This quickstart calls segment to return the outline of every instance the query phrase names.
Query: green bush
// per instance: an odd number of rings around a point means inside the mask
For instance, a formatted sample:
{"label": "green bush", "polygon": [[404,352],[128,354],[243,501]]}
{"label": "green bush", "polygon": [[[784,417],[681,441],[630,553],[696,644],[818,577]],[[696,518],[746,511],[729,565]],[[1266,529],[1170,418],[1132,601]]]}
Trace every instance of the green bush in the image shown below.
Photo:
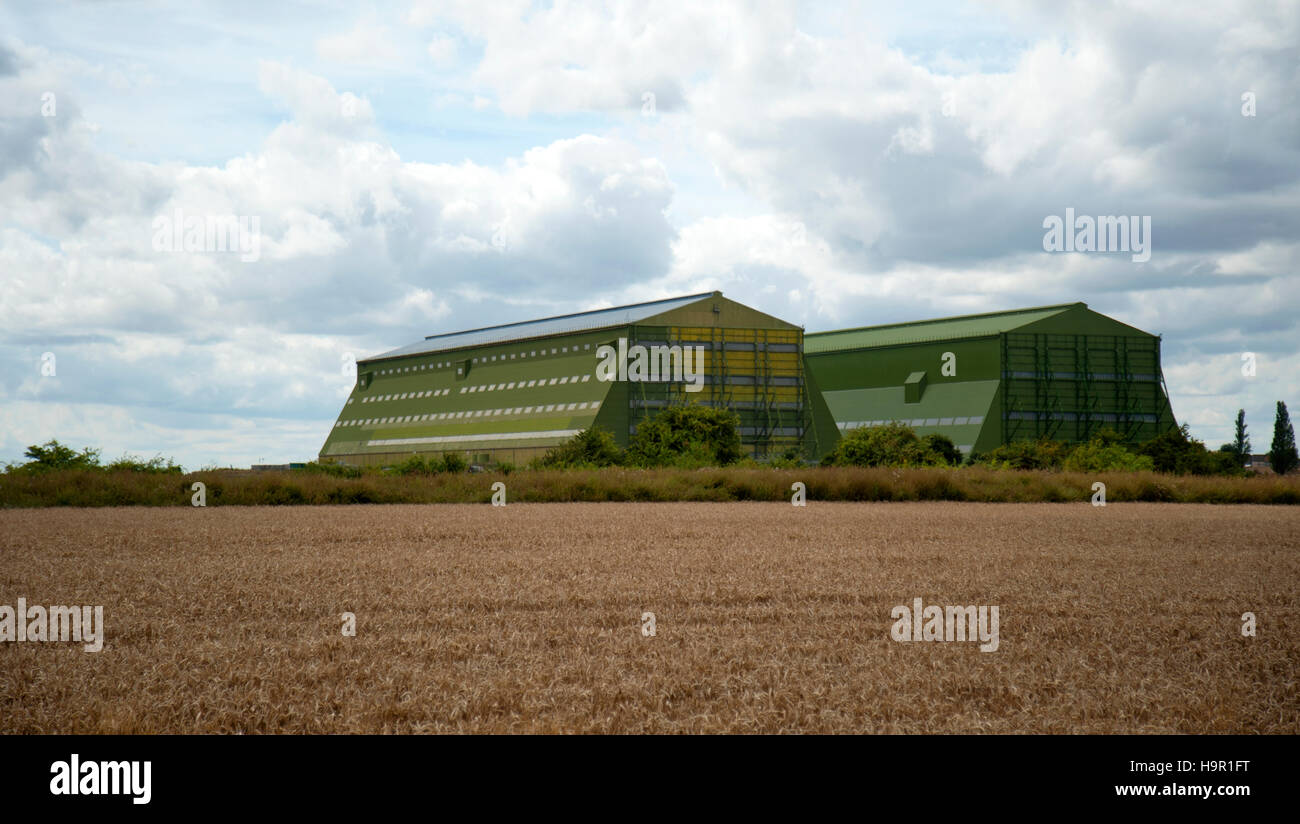
{"label": "green bush", "polygon": [[438,468],[434,471],[446,473],[462,473],[468,470],[468,462],[462,454],[454,452],[448,452],[442,454],[440,459],[431,459],[429,464],[431,468],[436,462]]}
{"label": "green bush", "polygon": [[1053,469],[1059,468],[1068,451],[1064,444],[1046,439],[1035,441],[1016,441],[1001,445],[977,458],[977,462],[993,468],[1026,470]]}
{"label": "green bush", "polygon": [[1209,452],[1202,442],[1191,437],[1188,424],[1184,423],[1181,427],[1169,430],[1157,437],[1139,446],[1137,450],[1140,454],[1150,457],[1157,472],[1185,475],[1242,475],[1245,471],[1230,453]]}
{"label": "green bush", "polygon": [[469,465],[465,457],[459,453],[449,452],[445,453],[424,455],[413,453],[395,465],[382,468],[381,474],[408,476],[429,476],[445,473],[455,474],[465,472]]}
{"label": "green bush", "polygon": [[803,467],[805,464],[803,456],[803,451],[798,447],[790,447],[779,455],[771,457],[764,463],[757,465],[780,469],[794,469]]}
{"label": "green bush", "polygon": [[960,466],[963,460],[963,455],[950,438],[939,433],[932,433],[921,438],[921,442],[932,452],[941,458],[944,463],[951,466]]}
{"label": "green bush", "polygon": [[296,471],[346,478],[359,478],[364,474],[361,467],[344,464],[309,462],[302,469]]}
{"label": "green bush", "polygon": [[183,468],[171,459],[158,455],[146,460],[126,454],[106,465],[100,463],[101,450],[87,447],[78,452],[53,438],[44,445],[30,445],[23,454],[31,460],[24,464],[10,464],[5,467],[5,472],[45,472],[57,470],[83,470],[156,474],[183,474]]}
{"label": "green bush", "polygon": [[[896,422],[887,425],[854,429],[840,440],[833,451],[823,461],[824,466],[915,467],[943,465],[949,461],[917,436],[914,429]],[[944,439],[951,447],[951,441]]]}
{"label": "green bush", "polygon": [[165,459],[159,454],[148,460],[142,460],[125,454],[109,464],[105,468],[111,471],[125,471],[153,473],[181,474],[184,470],[170,458]]}
{"label": "green bush", "polygon": [[594,426],[583,430],[565,442],[553,448],[534,462],[534,467],[551,469],[568,468],[605,467],[621,464],[623,458],[612,433],[607,430]]}
{"label": "green bush", "polygon": [[1133,453],[1120,444],[1116,443],[1108,444],[1101,440],[1095,439],[1072,449],[1062,463],[1062,468],[1068,471],[1089,472],[1132,471],[1151,471],[1155,466],[1150,457]]}
{"label": "green bush", "polygon": [[87,447],[79,453],[53,439],[43,445],[31,445],[25,451],[24,456],[32,460],[16,468],[28,471],[39,471],[99,468],[100,450]]}
{"label": "green bush", "polygon": [[415,475],[430,475],[439,471],[440,464],[437,458],[427,460],[418,454],[413,454],[392,469],[397,474],[406,476]]}
{"label": "green bush", "polygon": [[691,404],[690,406],[668,406],[652,418],[642,419],[631,439],[625,458],[630,465],[642,467],[672,466],[690,468],[705,466],[725,466],[738,460],[742,453],[738,415],[732,410]]}

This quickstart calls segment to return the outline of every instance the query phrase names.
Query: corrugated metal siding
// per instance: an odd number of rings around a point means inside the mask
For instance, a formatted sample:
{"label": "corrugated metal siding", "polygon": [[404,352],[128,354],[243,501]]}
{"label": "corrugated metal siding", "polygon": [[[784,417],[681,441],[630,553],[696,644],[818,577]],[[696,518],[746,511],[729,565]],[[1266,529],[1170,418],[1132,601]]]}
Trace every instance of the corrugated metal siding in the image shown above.
{"label": "corrugated metal siding", "polygon": [[805,351],[809,354],[846,349],[875,347],[996,335],[1022,326],[1049,318],[1069,309],[1084,305],[1076,303],[1001,312],[850,329],[819,333],[805,334]]}
{"label": "corrugated metal siding", "polygon": [[480,346],[496,343],[607,328],[626,325],[712,297],[714,293],[703,293],[688,296],[541,319],[431,336],[422,340],[368,359],[369,361]]}

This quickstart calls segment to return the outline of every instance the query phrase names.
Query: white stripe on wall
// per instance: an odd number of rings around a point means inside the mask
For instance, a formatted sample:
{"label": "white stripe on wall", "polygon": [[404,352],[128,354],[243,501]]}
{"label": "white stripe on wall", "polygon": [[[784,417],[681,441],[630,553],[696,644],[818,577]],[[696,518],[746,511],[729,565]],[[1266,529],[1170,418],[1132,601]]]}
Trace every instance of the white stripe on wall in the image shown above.
{"label": "white stripe on wall", "polygon": [[366,446],[399,446],[448,443],[462,443],[480,441],[515,440],[524,440],[546,438],[568,438],[577,435],[581,430],[571,429],[569,430],[559,430],[507,433],[491,433],[471,435],[436,436],[416,438],[386,439],[373,440],[362,442]]}

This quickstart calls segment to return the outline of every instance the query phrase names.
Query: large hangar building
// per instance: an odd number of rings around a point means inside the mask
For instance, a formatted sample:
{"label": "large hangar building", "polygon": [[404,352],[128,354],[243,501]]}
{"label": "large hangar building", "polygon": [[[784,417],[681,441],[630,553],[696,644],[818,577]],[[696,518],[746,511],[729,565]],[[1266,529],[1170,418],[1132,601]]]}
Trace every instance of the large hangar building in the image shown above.
{"label": "large hangar building", "polygon": [[810,387],[824,402],[839,433],[894,421],[910,424],[921,436],[933,432],[948,436],[964,453],[988,451],[1006,442],[1044,438],[1081,442],[1103,427],[1113,428],[1135,443],[1148,440],[1175,426],[1160,364],[1160,338],[1089,309],[1083,302],[1050,306],[809,334],[805,335],[805,357]]}
{"label": "large hangar building", "polygon": [[813,460],[826,454],[846,432],[898,420],[922,434],[946,434],[964,453],[985,452],[1007,442],[1041,438],[1080,442],[1106,426],[1139,443],[1176,426],[1160,367],[1160,339],[1076,303],[808,334],[800,327],[710,292],[638,304],[437,335],[359,362],[356,384],[320,453],[320,459],[358,465],[395,463],[414,453],[458,452],[475,463],[529,461],[592,425],[608,429],[624,447],[640,422],[672,404],[698,403],[726,407],[739,414],[742,443],[755,458],[796,448]]}
{"label": "large hangar building", "polygon": [[742,443],[756,457],[796,448],[816,454],[820,446],[804,443],[813,433],[804,378],[803,329],[710,292],[664,300],[437,335],[359,362],[356,384],[320,453],[320,459],[357,465],[394,463],[413,453],[459,452],[473,462],[527,462],[591,426],[606,428],[624,447],[640,421],[671,404],[692,402],[729,407],[739,414]]}

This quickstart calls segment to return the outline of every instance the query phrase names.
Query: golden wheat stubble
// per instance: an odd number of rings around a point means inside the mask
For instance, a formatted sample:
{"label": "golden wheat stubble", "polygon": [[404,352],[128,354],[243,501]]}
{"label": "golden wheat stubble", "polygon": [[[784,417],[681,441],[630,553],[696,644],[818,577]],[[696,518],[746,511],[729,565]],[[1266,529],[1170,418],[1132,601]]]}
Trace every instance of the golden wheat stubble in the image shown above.
{"label": "golden wheat stubble", "polygon": [[[0,643],[0,732],[166,732],[1298,732],[1300,512],[1293,508],[1152,504],[834,504],[813,502],[803,508],[770,503],[421,505],[275,508],[36,510],[0,512],[0,603],[103,604],[107,636],[103,652],[86,654],[77,644]],[[890,640],[890,609],[916,597],[935,604],[996,604],[1001,609],[1001,644],[993,654],[964,643],[900,643]],[[1241,614],[1258,615],[1257,637],[1241,636]],[[342,636],[342,612],[356,614],[356,637]],[[656,615],[656,635],[642,635],[641,616]]]}

